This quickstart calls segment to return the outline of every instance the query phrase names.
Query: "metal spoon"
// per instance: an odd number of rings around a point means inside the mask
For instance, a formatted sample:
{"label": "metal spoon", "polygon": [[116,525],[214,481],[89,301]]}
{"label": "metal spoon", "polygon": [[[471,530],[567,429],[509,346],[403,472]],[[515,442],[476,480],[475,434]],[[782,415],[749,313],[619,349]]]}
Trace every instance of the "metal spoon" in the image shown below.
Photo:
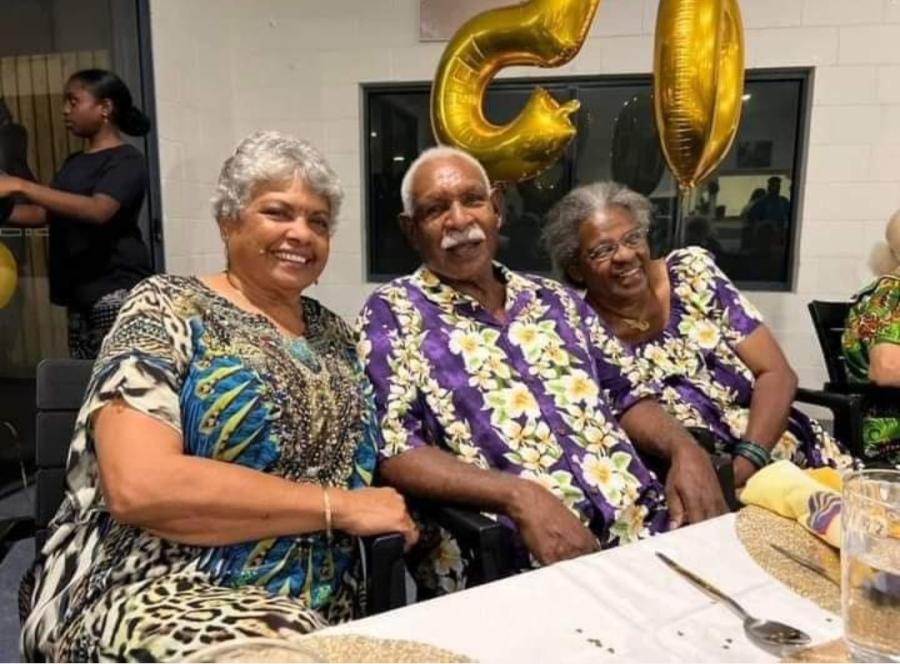
{"label": "metal spoon", "polygon": [[755,618],[749,614],[735,601],[709,583],[678,564],[661,552],[656,552],[656,556],[671,568],[714,599],[723,603],[742,619],[745,632],[749,640],[758,647],[772,654],[779,655],[809,645],[811,638],[803,631],[776,621],[765,621]]}

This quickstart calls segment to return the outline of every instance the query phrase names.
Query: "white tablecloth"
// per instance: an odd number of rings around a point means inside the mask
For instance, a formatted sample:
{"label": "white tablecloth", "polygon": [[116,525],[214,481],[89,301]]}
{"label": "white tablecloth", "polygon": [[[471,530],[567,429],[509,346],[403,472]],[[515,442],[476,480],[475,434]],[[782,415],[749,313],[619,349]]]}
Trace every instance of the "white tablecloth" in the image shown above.
{"label": "white tablecloth", "polygon": [[841,636],[841,619],[800,597],[762,570],[747,554],[735,534],[735,515],[731,514],[634,544],[584,557],[323,631],[319,634],[354,633],[383,638],[399,638],[426,642],[486,662],[509,662],[720,661],[725,662],[778,661],[747,641],[739,618],[682,579],[652,554],[660,550],[734,597],[753,615],[779,620],[805,630],[817,644]]}

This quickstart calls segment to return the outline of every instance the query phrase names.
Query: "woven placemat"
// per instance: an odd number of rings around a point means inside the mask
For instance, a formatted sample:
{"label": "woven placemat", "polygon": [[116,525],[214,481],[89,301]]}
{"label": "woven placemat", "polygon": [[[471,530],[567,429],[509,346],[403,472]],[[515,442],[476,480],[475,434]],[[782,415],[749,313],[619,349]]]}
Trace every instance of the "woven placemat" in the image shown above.
{"label": "woven placemat", "polygon": [[[782,517],[767,510],[754,506],[746,506],[737,514],[736,527],[738,538],[754,561],[769,573],[798,594],[812,601],[825,610],[840,615],[841,608],[840,577],[841,572],[839,553],[793,520]],[[838,583],[833,583],[800,565],[772,547],[773,542],[806,560],[814,562],[823,567],[831,578]]]}
{"label": "woven placemat", "polygon": [[356,662],[370,663],[393,662],[409,663],[414,662],[471,662],[476,661],[465,656],[421,642],[407,640],[385,639],[349,634],[347,635],[311,636],[299,641],[301,645],[310,647],[323,655],[327,662],[333,663]]}
{"label": "woven placemat", "polygon": [[195,653],[184,661],[193,663],[208,662],[281,662],[302,663],[323,662],[334,663],[355,662],[370,663],[393,662],[473,662],[469,658],[428,644],[414,641],[376,638],[349,634],[321,636],[313,635],[294,639],[256,638],[237,639],[213,645]]}

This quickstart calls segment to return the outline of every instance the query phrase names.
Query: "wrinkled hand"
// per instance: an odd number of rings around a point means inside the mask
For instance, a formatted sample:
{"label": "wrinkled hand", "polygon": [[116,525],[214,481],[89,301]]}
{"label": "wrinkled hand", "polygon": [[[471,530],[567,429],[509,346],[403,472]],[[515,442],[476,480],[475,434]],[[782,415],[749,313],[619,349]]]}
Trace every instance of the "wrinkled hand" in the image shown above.
{"label": "wrinkled hand", "polygon": [[21,180],[19,178],[5,175],[0,175],[0,198],[4,198],[10,196],[20,193]]}
{"label": "wrinkled hand", "polygon": [[728,510],[709,455],[696,444],[684,444],[677,447],[672,457],[666,484],[666,492],[670,516],[670,528],[677,528],[687,523],[696,523],[723,514]]}
{"label": "wrinkled hand", "polygon": [[407,509],[404,498],[395,489],[386,487],[380,488],[367,487],[350,491],[329,490],[329,496],[332,502],[333,524],[334,529],[344,531],[357,536],[371,536],[394,532],[402,534],[405,540],[405,546],[407,550],[415,544],[419,536],[418,530]]}
{"label": "wrinkled hand", "polygon": [[539,484],[527,480],[523,480],[507,513],[515,522],[525,544],[531,553],[543,566],[562,560],[574,558],[600,549],[594,536],[558,498]]}

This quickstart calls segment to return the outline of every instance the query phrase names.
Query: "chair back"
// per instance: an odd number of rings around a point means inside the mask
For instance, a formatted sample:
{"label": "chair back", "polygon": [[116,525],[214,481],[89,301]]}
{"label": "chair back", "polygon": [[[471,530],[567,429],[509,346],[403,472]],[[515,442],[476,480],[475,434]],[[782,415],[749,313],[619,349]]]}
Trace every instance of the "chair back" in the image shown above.
{"label": "chair back", "polygon": [[851,303],[845,302],[812,301],[808,304],[808,309],[812,318],[819,343],[824,357],[829,378],[829,386],[840,390],[846,387],[848,383],[845,359],[842,344],[842,337]]}
{"label": "chair back", "polygon": [[35,455],[36,469],[35,545],[37,552],[41,550],[47,535],[47,527],[60,505],[64,496],[66,464],[75,424],[93,368],[93,362],[89,360],[56,359],[43,361],[37,366],[36,379],[36,410]]}

